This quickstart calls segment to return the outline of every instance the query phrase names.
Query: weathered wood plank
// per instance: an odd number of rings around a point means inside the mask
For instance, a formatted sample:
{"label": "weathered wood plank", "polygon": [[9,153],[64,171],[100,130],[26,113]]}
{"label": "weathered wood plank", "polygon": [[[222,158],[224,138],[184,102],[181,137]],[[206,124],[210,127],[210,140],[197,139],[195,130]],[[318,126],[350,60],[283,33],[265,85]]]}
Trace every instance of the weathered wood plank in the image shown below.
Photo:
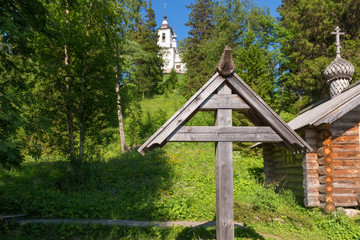
{"label": "weathered wood plank", "polygon": [[318,170],[309,170],[303,173],[305,176],[305,173],[307,177],[318,177],[319,175],[317,171]]}
{"label": "weathered wood plank", "polygon": [[318,198],[318,197],[311,196],[307,196],[306,198],[305,196],[304,203],[305,207],[318,207],[320,206],[320,202]]}
{"label": "weathered wood plank", "polygon": [[315,170],[319,168],[319,164],[315,161],[313,162],[307,161],[303,161],[302,167],[306,170],[315,169]]}
{"label": "weathered wood plank", "polygon": [[[233,156],[232,141],[227,142],[216,142],[215,151],[216,192],[216,231],[217,239],[231,240],[234,239],[234,209],[233,186]],[[219,127],[232,127],[232,110],[224,109],[218,109],[216,112],[215,125]],[[218,89],[218,94],[231,94],[231,90],[225,85]]]}
{"label": "weathered wood plank", "polygon": [[314,124],[315,126],[320,124],[323,123],[331,123],[335,121],[343,116],[347,113],[349,112],[360,104],[360,97],[356,95],[352,98],[353,99],[348,100],[336,109],[336,111],[332,111],[327,114],[327,116],[325,116],[321,119],[315,122]]}
{"label": "weathered wood plank", "polygon": [[332,127],[331,130],[334,136],[341,136],[339,135],[348,136],[358,136],[358,127],[354,127],[350,129],[346,128],[344,128]]}
{"label": "weathered wood plank", "polygon": [[331,156],[332,156],[333,159],[343,159],[350,158],[348,159],[353,158],[360,158],[360,154],[359,152],[351,151],[346,151],[348,152],[342,151],[336,151],[338,152],[333,152]]}
{"label": "weathered wood plank", "polygon": [[340,128],[346,130],[344,129],[348,129],[352,128],[357,127],[357,121],[344,121],[341,119],[342,120],[335,121],[332,126],[332,128]]}
{"label": "weathered wood plank", "polygon": [[305,138],[316,138],[318,133],[317,129],[315,128],[306,128],[305,131]]}
{"label": "weathered wood plank", "polygon": [[318,157],[316,153],[307,153],[306,155],[306,159],[307,161],[310,160],[317,160]]}
{"label": "weathered wood plank", "polygon": [[207,111],[221,109],[231,109],[235,111],[239,111],[244,112],[249,110],[251,108],[236,94],[231,94],[227,95],[223,94],[212,94],[202,105],[201,103],[199,110],[203,111]]}
{"label": "weathered wood plank", "polygon": [[194,126],[183,126],[177,131],[170,135],[167,140],[170,142],[213,142],[217,141],[228,142],[256,142],[260,141],[267,142],[278,142],[282,141],[281,137],[276,133],[269,127],[232,127],[210,126],[192,127]]}
{"label": "weathered wood plank", "polygon": [[314,178],[305,178],[303,182],[303,187],[306,188],[318,188],[320,185],[320,183],[318,179]]}
{"label": "weathered wood plank", "polygon": [[274,173],[276,174],[283,175],[291,175],[289,174],[293,175],[302,174],[303,172],[302,168],[300,167],[296,167],[294,168],[274,169]]}
{"label": "weathered wood plank", "polygon": [[336,138],[333,139],[332,142],[333,145],[342,144],[352,144],[357,143],[357,145],[359,141],[359,137],[358,135],[356,136],[340,136]]}
{"label": "weathered wood plank", "polygon": [[317,197],[318,197],[320,193],[319,192],[317,187],[315,188],[308,188],[304,190],[306,195],[306,196]]}
{"label": "weathered wood plank", "polygon": [[353,168],[357,169],[355,168],[360,168],[360,159],[356,160],[347,160],[341,159],[343,160],[333,160],[332,166],[333,164],[335,170],[336,169],[341,169],[336,167],[338,166],[349,167]]}
{"label": "weathered wood plank", "polygon": [[296,134],[294,130],[287,125],[262,99],[258,97],[256,93],[234,72],[233,77],[228,77],[226,80],[241,97],[247,101],[247,104],[258,111],[257,114],[261,116],[273,128],[284,140],[284,144],[286,143],[288,149],[294,152],[304,151],[305,149],[312,150],[312,148],[302,139]]}
{"label": "weathered wood plank", "polygon": [[360,189],[360,185],[355,183],[356,184],[352,183],[345,183],[333,182],[333,186],[338,189]]}
{"label": "weathered wood plank", "polygon": [[185,125],[188,120],[195,114],[202,102],[206,100],[210,95],[214,93],[221,84],[226,80],[217,73],[196,92],[180,109],[149,138],[138,150],[143,156],[147,151],[156,147],[163,146],[166,142],[166,138],[174,131],[180,126]]}

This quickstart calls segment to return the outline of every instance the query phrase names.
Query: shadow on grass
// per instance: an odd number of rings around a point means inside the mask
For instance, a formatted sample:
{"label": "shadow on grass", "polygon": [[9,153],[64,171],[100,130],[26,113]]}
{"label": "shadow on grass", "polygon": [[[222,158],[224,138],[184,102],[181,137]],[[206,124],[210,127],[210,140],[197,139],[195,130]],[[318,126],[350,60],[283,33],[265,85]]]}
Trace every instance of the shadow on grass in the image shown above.
{"label": "shadow on grass", "polygon": [[89,219],[125,219],[148,220],[167,220],[167,212],[162,209],[160,201],[162,194],[168,190],[172,184],[173,171],[162,149],[156,149],[143,157],[138,153],[134,151],[106,161],[89,161],[74,171],[67,160],[41,160],[37,162],[25,162],[22,169],[9,172],[0,170],[0,213],[26,213],[29,217],[44,218]]}
{"label": "shadow on grass", "polygon": [[[215,226],[211,227],[210,228],[209,223],[205,223],[204,226],[200,226],[193,228],[185,228],[182,232],[178,234],[176,238],[177,240],[196,239],[216,239],[216,228]],[[264,237],[259,234],[251,227],[246,226],[246,227],[238,225],[235,224],[234,229],[234,233],[235,237],[240,238],[255,239],[264,240]],[[211,225],[215,225],[216,223],[214,222],[210,222],[213,224],[210,224]]]}
{"label": "shadow on grass", "polygon": [[[179,227],[167,228],[145,227],[131,227],[102,225],[94,225],[88,224],[82,225],[64,224],[58,225],[51,224],[47,225],[37,224],[28,225],[10,226],[4,231],[0,231],[0,238],[3,239],[15,240],[26,239],[32,240],[45,239],[67,239],[69,240],[86,239],[147,239],[145,240],[154,239],[184,240],[199,239],[216,239],[216,232],[215,227],[205,227],[185,228]],[[234,232],[236,238],[255,239],[264,240],[264,237],[259,234],[251,227],[235,226]]]}

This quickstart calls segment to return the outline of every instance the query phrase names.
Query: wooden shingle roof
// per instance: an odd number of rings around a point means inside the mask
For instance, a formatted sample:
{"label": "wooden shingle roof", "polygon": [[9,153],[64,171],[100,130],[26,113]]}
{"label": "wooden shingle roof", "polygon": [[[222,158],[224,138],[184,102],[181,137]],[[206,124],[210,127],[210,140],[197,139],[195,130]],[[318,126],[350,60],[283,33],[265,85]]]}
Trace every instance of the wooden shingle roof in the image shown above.
{"label": "wooden shingle roof", "polygon": [[287,124],[293,129],[296,130],[306,126],[318,126],[321,124],[330,124],[338,119],[355,108],[360,105],[360,81],[351,85],[340,94],[332,98],[328,98],[320,101],[320,103],[311,106],[306,109],[301,114]]}

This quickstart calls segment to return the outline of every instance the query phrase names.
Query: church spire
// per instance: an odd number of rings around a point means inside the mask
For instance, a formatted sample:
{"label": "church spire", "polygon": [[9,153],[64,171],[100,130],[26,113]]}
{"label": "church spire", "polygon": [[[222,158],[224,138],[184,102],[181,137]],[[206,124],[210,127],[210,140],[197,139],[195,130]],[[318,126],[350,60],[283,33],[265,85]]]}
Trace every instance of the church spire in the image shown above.
{"label": "church spire", "polygon": [[164,3],[164,19],[168,18],[167,17],[166,12],[166,3]]}

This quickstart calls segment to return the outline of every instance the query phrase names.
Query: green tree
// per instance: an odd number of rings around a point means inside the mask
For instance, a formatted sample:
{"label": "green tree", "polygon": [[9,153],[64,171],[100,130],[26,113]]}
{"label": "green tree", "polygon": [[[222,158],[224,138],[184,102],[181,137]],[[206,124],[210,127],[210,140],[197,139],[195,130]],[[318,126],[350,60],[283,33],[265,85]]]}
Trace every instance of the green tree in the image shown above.
{"label": "green tree", "polygon": [[164,91],[167,92],[174,91],[175,87],[176,88],[178,81],[178,77],[176,72],[174,68],[172,68],[164,83]]}
{"label": "green tree", "polygon": [[8,169],[15,165],[19,165],[23,158],[21,153],[23,142],[19,139],[18,134],[24,124],[25,120],[22,115],[22,110],[23,106],[30,98],[28,92],[28,86],[25,79],[31,78],[31,56],[34,50],[28,43],[28,39],[32,39],[37,32],[44,32],[45,20],[47,13],[41,2],[37,0],[21,1],[13,0],[7,1],[1,0],[0,3],[0,163],[3,167]]}
{"label": "green tree", "polygon": [[138,43],[142,50],[139,52],[144,53],[135,58],[133,58],[135,66],[133,78],[137,87],[138,91],[143,97],[149,97],[155,94],[159,93],[160,88],[160,84],[162,81],[162,70],[163,62],[160,50],[162,49],[157,45],[158,37],[156,28],[155,15],[154,10],[149,6],[146,11],[145,21],[140,21],[136,27],[135,31],[133,33],[133,39]]}
{"label": "green tree", "polygon": [[211,0],[196,0],[195,3],[191,3],[187,8],[191,10],[189,17],[189,21],[185,25],[191,28],[188,33],[189,37],[184,40],[184,51],[182,55],[187,67],[187,72],[186,74],[187,82],[185,86],[185,90],[186,94],[191,94],[202,86],[208,79],[212,72],[208,72],[208,68],[204,62],[207,56],[206,50],[203,44],[210,39],[215,25],[214,18],[214,9],[215,3]]}
{"label": "green tree", "polygon": [[[326,67],[335,57],[335,38],[331,33],[337,25],[347,34],[340,43],[343,47],[341,56],[354,64],[356,70],[359,65],[358,51],[359,47],[360,17],[357,13],[360,9],[360,3],[355,0],[338,1],[336,0],[318,0],[314,1],[306,0],[298,0],[296,1],[284,0],[279,10],[281,16],[279,34],[281,41],[281,50],[284,57],[280,65],[281,77],[279,80],[279,88],[281,88],[285,99],[284,104],[284,108],[293,113],[297,113],[299,109],[310,103],[318,100],[327,96],[329,92],[326,82],[322,75]],[[360,73],[355,73],[354,78],[358,77]]]}
{"label": "green tree", "polygon": [[[205,82],[214,71],[218,63],[225,46],[230,46],[233,50],[233,56],[236,67],[236,71],[261,97],[274,106],[276,105],[276,93],[275,84],[277,77],[276,67],[277,63],[278,53],[276,28],[277,24],[275,20],[269,13],[269,11],[258,7],[253,2],[244,0],[225,0],[213,6],[213,16],[211,20],[213,27],[207,32],[207,36],[197,47],[199,52],[192,55],[191,51],[184,53],[187,66],[191,64],[190,69],[195,71],[189,75],[199,73],[198,79],[202,75]],[[192,49],[192,45],[190,44],[191,36],[185,43],[185,49]],[[202,53],[202,59],[198,63],[198,54]],[[201,65],[201,68],[195,69],[196,64]]]}
{"label": "green tree", "polygon": [[90,0],[78,2],[64,1],[60,4],[49,2],[45,4],[49,12],[48,27],[52,33],[50,36],[39,34],[33,44],[39,46],[35,56],[38,63],[39,73],[32,82],[34,86],[33,91],[36,96],[36,101],[32,109],[34,117],[43,116],[48,120],[49,128],[38,132],[32,136],[43,146],[43,150],[53,151],[57,149],[63,153],[67,153],[75,161],[77,158],[81,162],[85,154],[91,152],[94,147],[102,138],[100,132],[107,127],[112,126],[116,117],[119,98],[115,90],[117,85],[121,85],[122,59],[123,46],[125,41],[125,36],[135,16],[134,12],[138,7],[139,2],[125,1],[120,2],[113,0],[95,1]]}

